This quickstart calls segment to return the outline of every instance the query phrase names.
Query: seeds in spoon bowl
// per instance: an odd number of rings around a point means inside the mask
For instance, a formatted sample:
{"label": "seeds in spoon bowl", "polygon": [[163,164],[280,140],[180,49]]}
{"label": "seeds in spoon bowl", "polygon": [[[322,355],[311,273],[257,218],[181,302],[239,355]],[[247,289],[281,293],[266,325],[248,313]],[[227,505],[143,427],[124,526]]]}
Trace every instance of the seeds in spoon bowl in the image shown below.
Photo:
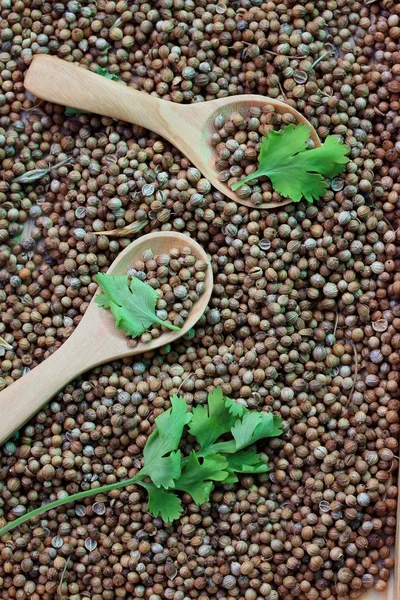
{"label": "seeds in spoon bowl", "polygon": [[[309,202],[319,199],[327,192],[328,184],[325,178],[331,178],[342,173],[348,161],[349,148],[339,140],[337,136],[328,136],[323,145],[313,149],[309,147],[312,142],[310,128],[303,123],[285,125],[282,129],[275,128],[273,123],[282,125],[284,119],[294,120],[293,115],[284,113],[282,117],[277,117],[272,113],[263,119],[268,123],[262,123],[263,114],[269,106],[261,108],[260,118],[249,117],[247,121],[238,113],[234,113],[222,129],[222,136],[228,136],[236,131],[236,127],[242,127],[243,131],[238,131],[234,138],[229,138],[226,143],[216,144],[220,157],[219,166],[230,167],[219,175],[234,192],[240,192],[243,199],[251,196],[251,201],[260,205],[264,199],[271,200],[271,186],[263,183],[267,176],[280,200],[290,198],[295,203],[303,198]],[[253,160],[258,157],[258,167],[247,163],[247,159]],[[252,191],[256,182],[260,182],[257,191]],[[245,178],[236,179],[237,175],[244,173]],[[259,134],[265,132],[259,145]],[[217,142],[220,134],[213,141]],[[259,147],[259,154],[257,157],[257,147]],[[229,166],[230,159],[234,164]],[[239,165],[244,160],[244,166]],[[246,143],[240,144],[241,139]]]}
{"label": "seeds in spoon bowl", "polygon": [[[211,140],[218,157],[215,163],[218,170],[220,181],[225,182],[232,189],[233,184],[245,176],[256,171],[262,139],[272,130],[281,131],[285,125],[297,123],[295,117],[290,112],[281,114],[277,113],[274,106],[267,104],[261,108],[256,106],[251,107],[245,115],[238,113],[232,113],[226,117],[218,115],[213,123],[216,131]],[[282,196],[278,192],[274,191],[270,181],[265,176],[240,187],[236,192],[241,199],[248,199],[256,205],[263,203],[278,202],[282,200]]]}
{"label": "seeds in spoon bowl", "polygon": [[[207,263],[197,258],[188,246],[181,249],[172,248],[169,253],[154,255],[151,249],[145,251],[141,259],[137,260],[126,276],[113,277],[106,274],[98,274],[97,280],[103,293],[95,299],[99,306],[110,309],[115,318],[117,327],[133,338],[140,338],[141,343],[146,343],[159,336],[168,329],[177,331],[182,327],[191,309],[205,291],[205,283]],[[130,342],[136,345],[137,341]]]}

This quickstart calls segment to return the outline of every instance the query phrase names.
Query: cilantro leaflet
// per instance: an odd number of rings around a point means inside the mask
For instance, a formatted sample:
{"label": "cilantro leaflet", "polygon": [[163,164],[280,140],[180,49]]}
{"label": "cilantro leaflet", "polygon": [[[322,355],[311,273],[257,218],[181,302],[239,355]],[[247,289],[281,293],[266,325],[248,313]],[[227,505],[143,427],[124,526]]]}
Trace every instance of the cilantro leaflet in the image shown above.
{"label": "cilantro leaflet", "polygon": [[103,293],[96,296],[95,300],[98,306],[110,309],[115,319],[117,327],[121,329],[131,337],[136,338],[146,331],[149,327],[156,323],[174,331],[179,331],[179,328],[168,322],[162,320],[157,317],[155,311],[155,307],[159,296],[155,290],[148,284],[135,277],[130,278],[128,275],[122,276],[112,276],[107,274],[99,273],[95,278]]}
{"label": "cilantro leaflet", "polygon": [[346,156],[350,149],[335,136],[328,136],[321,147],[307,150],[307,142],[310,136],[309,126],[302,124],[295,125],[289,124],[280,131],[271,130],[267,137],[263,137],[260,150],[258,169],[233,185],[231,190],[235,191],[248,182],[266,176],[270,179],[274,189],[283,196],[288,197],[297,203],[303,197],[310,202],[323,196],[328,186],[324,177],[332,178],[343,172],[349,160]]}
{"label": "cilantro leaflet", "polygon": [[182,507],[180,499],[175,494],[159,489],[152,484],[140,482],[140,485],[146,489],[148,496],[147,509],[152,515],[156,517],[160,515],[167,524],[179,518],[182,512]]}
{"label": "cilantro leaflet", "polygon": [[189,493],[197,504],[202,504],[208,500],[212,486],[212,481],[224,481],[229,474],[227,458],[219,454],[211,454],[206,456],[201,464],[196,454],[193,450],[189,456],[180,476],[175,483],[175,489],[181,490]]}
{"label": "cilantro leaflet", "polygon": [[[156,422],[157,426],[149,437],[144,449],[143,454],[145,465],[140,474],[150,476],[154,484],[158,487],[171,488],[174,484],[174,480],[179,478],[181,471],[181,456],[179,451],[176,451],[180,442],[185,425],[188,424],[192,417],[191,413],[187,412],[187,405],[184,399],[176,396],[171,397],[171,408],[167,410],[156,418]],[[169,453],[169,456],[164,456]]]}
{"label": "cilantro leaflet", "polygon": [[229,409],[226,405],[223,396],[221,388],[215,388],[208,396],[208,406],[202,405],[198,406],[193,409],[193,417],[190,424],[189,431],[198,441],[202,449],[208,448],[215,440],[225,433],[229,432],[236,420],[235,416],[231,414]]}
{"label": "cilantro leaflet", "polygon": [[236,422],[231,431],[236,443],[236,450],[240,450],[252,444],[261,439],[268,437],[276,437],[282,434],[281,423],[280,419],[271,413],[257,412],[249,412],[244,415],[242,419],[237,421]]}
{"label": "cilantro leaflet", "polygon": [[254,474],[267,472],[271,469],[264,457],[253,448],[249,448],[233,454],[227,454],[226,457],[230,474],[224,481],[224,483],[234,483],[238,481],[237,473],[252,473]]}

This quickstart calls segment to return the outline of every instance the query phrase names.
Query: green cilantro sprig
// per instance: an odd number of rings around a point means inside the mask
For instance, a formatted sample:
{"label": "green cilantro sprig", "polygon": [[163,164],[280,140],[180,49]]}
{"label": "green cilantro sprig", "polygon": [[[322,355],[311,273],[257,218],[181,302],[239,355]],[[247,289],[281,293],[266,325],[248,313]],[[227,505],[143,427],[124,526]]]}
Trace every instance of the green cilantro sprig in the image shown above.
{"label": "green cilantro sprig", "polygon": [[326,191],[328,184],[325,178],[332,178],[343,172],[349,160],[346,156],[350,149],[335,136],[328,136],[321,147],[307,150],[307,144],[311,133],[309,127],[304,124],[293,125],[289,124],[280,131],[272,131],[268,133],[267,137],[263,137],[260,150],[258,169],[233,185],[231,190],[236,191],[244,184],[263,176],[268,177],[276,191],[285,197],[291,198],[294,202],[298,202],[303,197],[310,202],[323,196]]}
{"label": "green cilantro sprig", "polygon": [[[69,503],[131,485],[141,485],[148,493],[147,511],[154,516],[160,516],[167,524],[179,518],[183,511],[181,500],[175,492],[184,492],[190,495],[195,503],[200,504],[208,501],[215,483],[235,483],[241,473],[255,474],[270,471],[267,457],[256,449],[256,443],[264,438],[280,436],[282,432],[282,420],[271,413],[251,411],[223,395],[221,388],[215,388],[208,396],[208,404],[204,406],[197,406],[190,413],[184,398],[174,395],[171,399],[171,407],[165,411],[155,419],[155,428],[149,437],[143,451],[144,466],[134,477],[97,488],[84,491],[62,498],[31,511],[6,525],[0,529],[0,536],[14,528],[48,511]],[[186,427],[197,443],[198,450],[193,449],[185,458],[179,448]]]}
{"label": "green cilantro sprig", "polygon": [[112,276],[107,274],[99,273],[95,278],[103,293],[96,296],[95,300],[98,305],[105,308],[110,309],[115,319],[116,326],[124,331],[128,335],[134,338],[138,337],[143,333],[152,325],[156,323],[174,331],[179,331],[180,328],[160,319],[156,314],[155,307],[159,297],[156,291],[148,284],[135,277],[126,276]]}

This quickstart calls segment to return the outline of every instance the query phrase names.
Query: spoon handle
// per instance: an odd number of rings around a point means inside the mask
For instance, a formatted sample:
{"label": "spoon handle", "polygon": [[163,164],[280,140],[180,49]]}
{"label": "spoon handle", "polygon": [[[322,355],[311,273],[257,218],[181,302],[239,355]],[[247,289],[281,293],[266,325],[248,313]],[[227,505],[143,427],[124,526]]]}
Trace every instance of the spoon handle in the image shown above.
{"label": "spoon handle", "polygon": [[27,90],[42,99],[62,105],[130,122],[151,130],[169,139],[173,136],[172,129],[169,121],[172,117],[175,121],[180,118],[173,104],[108,79],[76,65],[52,56],[44,55],[37,55],[33,59],[25,78],[24,84]]}
{"label": "spoon handle", "polygon": [[25,375],[0,392],[0,444],[4,443],[10,436],[33,416],[61,389],[73,379],[92,367],[96,366],[104,361],[101,344],[93,344],[90,337],[84,335],[87,330],[82,324],[61,347],[40,364]]}

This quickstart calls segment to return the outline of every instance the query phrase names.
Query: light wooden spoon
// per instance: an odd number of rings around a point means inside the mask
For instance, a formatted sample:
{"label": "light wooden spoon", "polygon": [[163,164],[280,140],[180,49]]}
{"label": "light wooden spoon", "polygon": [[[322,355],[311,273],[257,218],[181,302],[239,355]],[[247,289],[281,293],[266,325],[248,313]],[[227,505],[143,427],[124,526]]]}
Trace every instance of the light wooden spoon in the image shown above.
{"label": "light wooden spoon", "polygon": [[143,354],[177,340],[192,328],[204,312],[212,293],[213,279],[210,261],[206,253],[197,242],[184,234],[172,232],[155,232],[143,236],[128,246],[115,260],[107,272],[113,275],[125,275],[137,259],[141,259],[145,250],[152,249],[154,255],[168,252],[173,248],[189,247],[194,255],[208,264],[205,282],[205,291],[192,308],[182,328],[178,331],[163,332],[160,337],[148,343],[139,343],[133,349],[128,346],[129,339],[122,331],[117,329],[111,311],[98,307],[93,298],[89,305],[77,329],[56,352],[31,371],[0,392],[0,444],[4,442],[61,389],[72,380],[84,372],[101,364],[132,355]]}
{"label": "light wooden spoon", "polygon": [[[187,105],[168,102],[105,78],[79,66],[48,55],[36,55],[33,60],[26,75],[24,84],[27,90],[38,97],[55,103],[122,120],[141,126],[157,133],[169,141],[185,155],[220,192],[239,203],[255,209],[254,204],[249,200],[240,199],[226,184],[219,181],[215,163],[216,153],[210,142],[213,131],[213,122],[218,113],[226,116],[237,111],[244,115],[251,106],[273,105],[278,113],[292,113],[297,121],[308,125],[311,131],[311,137],[316,147],[321,145],[318,135],[307,119],[289,105],[277,100],[257,95],[242,95]],[[292,202],[291,198],[280,201],[260,204],[256,208],[275,208]]]}

